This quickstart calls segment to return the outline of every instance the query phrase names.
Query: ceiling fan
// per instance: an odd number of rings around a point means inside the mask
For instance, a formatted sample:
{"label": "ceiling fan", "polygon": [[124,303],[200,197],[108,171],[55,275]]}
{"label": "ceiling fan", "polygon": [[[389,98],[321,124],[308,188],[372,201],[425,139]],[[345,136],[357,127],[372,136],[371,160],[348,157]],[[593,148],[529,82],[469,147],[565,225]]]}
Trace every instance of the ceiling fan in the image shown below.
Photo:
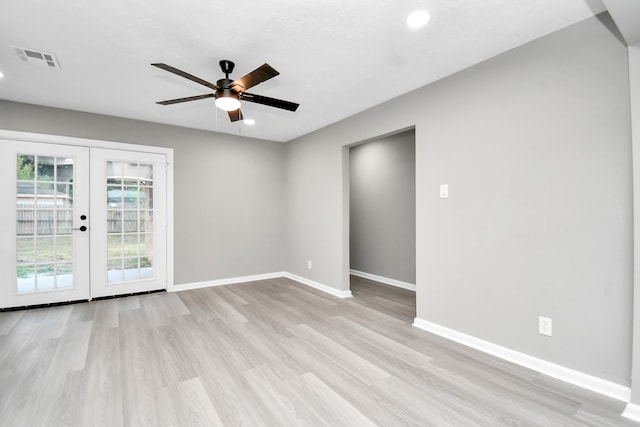
{"label": "ceiling fan", "polygon": [[231,80],[229,76],[233,71],[235,64],[228,60],[221,60],[219,63],[225,78],[220,79],[214,84],[164,63],[155,63],[151,65],[188,79],[214,90],[216,92],[206,94],[157,102],[161,105],[167,105],[209,98],[215,98],[215,105],[219,108],[228,112],[229,118],[233,122],[243,119],[240,101],[246,101],[291,111],[296,111],[300,104],[245,92],[249,88],[277,76],[279,72],[266,63],[237,80]]}

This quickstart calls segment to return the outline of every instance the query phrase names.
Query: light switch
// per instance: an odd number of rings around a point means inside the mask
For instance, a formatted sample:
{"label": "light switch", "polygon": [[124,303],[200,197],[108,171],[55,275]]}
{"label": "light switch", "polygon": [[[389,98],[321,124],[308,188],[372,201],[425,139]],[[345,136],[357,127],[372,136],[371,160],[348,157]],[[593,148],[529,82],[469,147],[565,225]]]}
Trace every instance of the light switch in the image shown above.
{"label": "light switch", "polygon": [[448,198],[448,184],[441,184],[440,187],[440,198]]}

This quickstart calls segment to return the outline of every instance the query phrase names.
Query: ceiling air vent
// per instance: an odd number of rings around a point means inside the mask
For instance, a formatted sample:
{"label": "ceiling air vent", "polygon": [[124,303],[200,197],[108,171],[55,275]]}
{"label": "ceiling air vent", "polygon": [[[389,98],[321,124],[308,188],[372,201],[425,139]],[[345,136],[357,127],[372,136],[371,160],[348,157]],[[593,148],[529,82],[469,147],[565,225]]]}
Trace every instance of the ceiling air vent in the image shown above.
{"label": "ceiling air vent", "polygon": [[11,45],[9,45],[14,51],[19,59],[23,62],[35,65],[43,66],[48,68],[52,68],[59,69],[60,67],[59,63],[57,59],[54,54],[37,50],[18,47]]}

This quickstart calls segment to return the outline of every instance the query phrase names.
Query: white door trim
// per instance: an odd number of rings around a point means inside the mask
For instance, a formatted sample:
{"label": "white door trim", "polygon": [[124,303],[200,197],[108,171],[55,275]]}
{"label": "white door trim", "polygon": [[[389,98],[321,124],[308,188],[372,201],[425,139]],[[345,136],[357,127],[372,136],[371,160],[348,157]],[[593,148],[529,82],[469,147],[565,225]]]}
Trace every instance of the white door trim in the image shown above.
{"label": "white door trim", "polygon": [[167,248],[166,259],[167,291],[173,291],[175,286],[174,281],[174,216],[173,212],[174,200],[174,150],[170,148],[136,144],[82,138],[14,131],[0,129],[0,139],[67,145],[118,150],[164,154],[167,160],[166,181],[167,191],[166,198],[167,214],[166,218],[167,222]]}

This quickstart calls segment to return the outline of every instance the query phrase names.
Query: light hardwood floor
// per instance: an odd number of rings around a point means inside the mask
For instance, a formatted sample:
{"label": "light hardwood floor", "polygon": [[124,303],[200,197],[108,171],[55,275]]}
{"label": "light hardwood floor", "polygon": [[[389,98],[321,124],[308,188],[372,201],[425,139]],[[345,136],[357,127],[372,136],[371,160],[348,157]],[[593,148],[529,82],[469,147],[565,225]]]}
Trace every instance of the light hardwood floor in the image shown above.
{"label": "light hardwood floor", "polygon": [[64,306],[0,313],[0,426],[286,426],[293,425],[324,426],[624,426],[638,425],[619,416],[625,404],[563,383],[443,339],[411,326],[415,313],[415,294],[352,276],[353,298],[341,300],[284,278],[175,293],[159,293]]}

